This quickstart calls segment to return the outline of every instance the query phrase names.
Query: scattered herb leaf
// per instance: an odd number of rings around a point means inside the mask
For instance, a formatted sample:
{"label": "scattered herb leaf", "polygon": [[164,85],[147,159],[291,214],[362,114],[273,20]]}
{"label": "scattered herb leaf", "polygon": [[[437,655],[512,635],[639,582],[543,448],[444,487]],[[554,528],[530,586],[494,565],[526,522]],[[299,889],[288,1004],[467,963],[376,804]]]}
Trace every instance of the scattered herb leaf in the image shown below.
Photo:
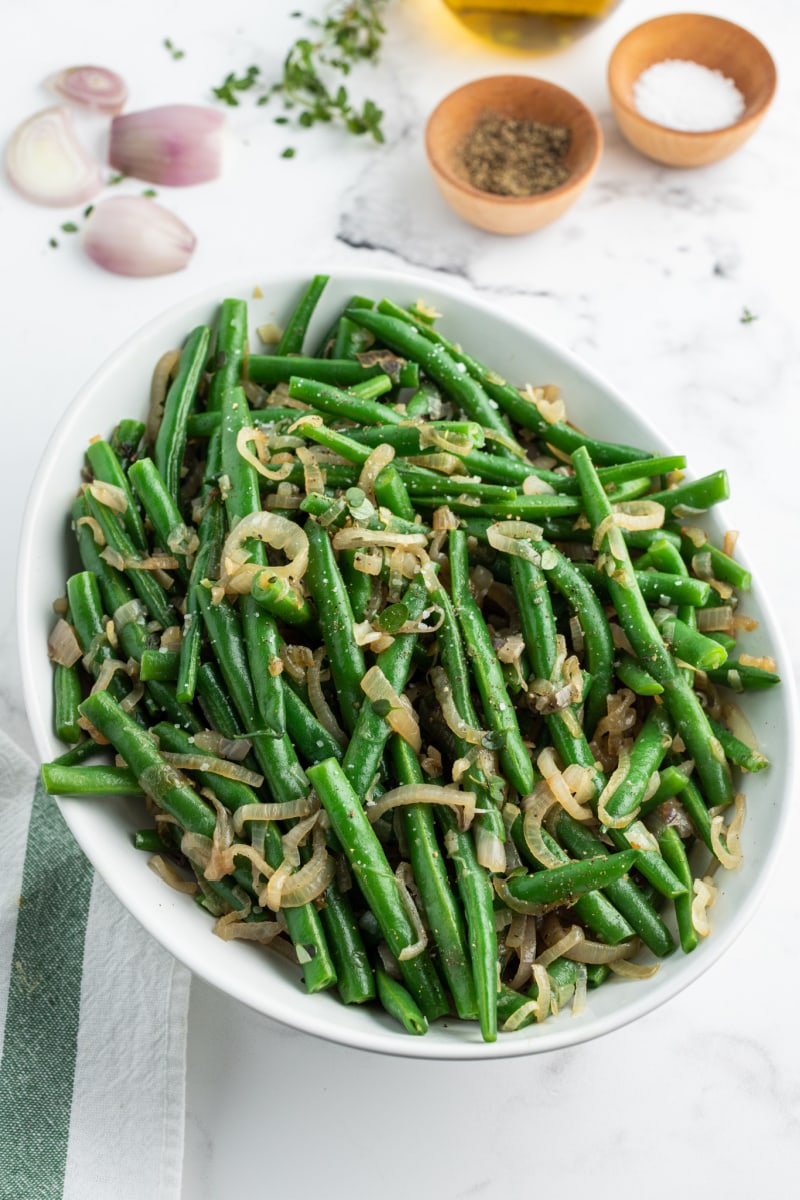
{"label": "scattered herb leaf", "polygon": [[238,78],[234,72],[229,73],[220,86],[212,89],[213,94],[219,99],[230,106],[239,106],[239,99],[237,93],[249,90],[256,85],[260,71],[259,67],[252,65]]}
{"label": "scattered herb leaf", "polygon": [[281,156],[282,158],[291,159],[296,155],[296,151],[294,147],[287,147],[282,151]]}
{"label": "scattered herb leaf", "polygon": [[745,306],[742,310],[740,318],[740,323],[745,324],[750,323],[758,319],[757,315],[753,313]]}
{"label": "scattered herb leaf", "polygon": [[58,240],[54,237],[50,237],[48,241],[49,248],[58,248],[59,244]]}
{"label": "scattered herb leaf", "polygon": [[148,198],[152,198],[156,197],[158,193],[155,189],[151,188],[147,188],[142,191],[142,195]]}
{"label": "scattered herb leaf", "polygon": [[185,51],[176,47],[170,38],[165,38],[163,41],[163,45],[169,53],[173,60],[177,61],[185,57]]}
{"label": "scattered herb leaf", "polygon": [[62,232],[67,233],[74,233],[78,232],[78,225],[74,222],[68,221],[61,224],[60,228]]}
{"label": "scattered herb leaf", "polygon": [[[289,49],[283,63],[282,77],[259,96],[257,103],[263,104],[276,95],[281,95],[285,111],[298,110],[296,120],[301,127],[308,128],[317,123],[338,123],[355,136],[369,134],[378,144],[384,141],[381,125],[384,113],[372,100],[367,99],[359,109],[343,85],[335,86],[331,76],[349,76],[354,66],[363,61],[377,63],[385,30],[381,17],[389,0],[349,0],[344,4],[337,4],[323,20],[308,18],[309,36],[297,39]],[[230,105],[239,105],[238,92],[248,90],[256,84],[259,70],[251,66],[243,76],[229,74],[220,86],[211,90],[217,98]],[[303,15],[297,12],[290,15],[297,17]]]}

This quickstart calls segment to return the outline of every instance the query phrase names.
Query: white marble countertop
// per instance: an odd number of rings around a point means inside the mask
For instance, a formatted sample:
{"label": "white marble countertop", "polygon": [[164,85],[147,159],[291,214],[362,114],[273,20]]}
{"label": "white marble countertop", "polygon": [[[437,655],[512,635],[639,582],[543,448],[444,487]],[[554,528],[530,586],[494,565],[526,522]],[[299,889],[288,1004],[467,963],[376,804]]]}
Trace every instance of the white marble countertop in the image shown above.
{"label": "white marble countertop", "polygon": [[[353,91],[374,95],[386,108],[387,145],[377,148],[327,129],[291,132],[246,100],[230,115],[235,150],[222,181],[171,195],[168,201],[198,234],[198,250],[188,270],[162,279],[132,280],[108,276],[88,262],[59,224],[74,214],[29,206],[0,181],[4,433],[2,558],[13,564],[25,499],[44,441],[77,389],[126,335],[173,302],[252,266],[322,270],[358,264],[418,272],[482,295],[578,353],[636,402],[687,456],[695,474],[726,465],[734,493],[729,510],[786,637],[792,661],[780,664],[787,677],[800,666],[795,600],[800,579],[788,515],[798,516],[796,493],[800,380],[796,291],[800,34],[793,0],[704,0],[703,10],[741,21],[763,39],[777,60],[780,87],[772,110],[755,138],[732,159],[692,173],[660,168],[626,146],[613,124],[605,87],[605,67],[614,41],[639,21],[671,9],[657,0],[625,0],[603,28],[573,48],[539,60],[503,57],[458,32],[434,0],[396,0],[381,68],[352,78]],[[800,1055],[796,937],[800,911],[794,868],[795,820],[767,896],[735,946],[691,990],[632,1026],[588,1045],[528,1059],[451,1065],[374,1057],[295,1034],[195,982],[190,1016],[184,1200],[208,1200],[229,1194],[368,1196],[500,1197],[512,1189],[545,1186],[611,1198],[627,1183],[649,1199],[705,1192],[731,1200],[788,1193],[800,1165]],[[511,70],[542,74],[576,92],[599,115],[607,141],[599,172],[580,203],[556,225],[529,237],[506,240],[464,226],[445,209],[427,173],[421,141],[426,114],[448,90],[477,76]],[[186,0],[140,0],[127,17],[101,0],[7,0],[14,31],[0,78],[0,112],[8,129],[46,102],[40,80],[62,65],[95,60],[115,67],[129,80],[133,108],[171,101],[204,102],[226,72],[260,62],[267,78],[298,29],[293,3],[197,5]],[[0,725],[31,751],[16,660],[12,569],[0,594]],[[163,47],[165,37],[186,51],[176,62]],[[298,151],[291,161],[279,155],[288,143]]]}

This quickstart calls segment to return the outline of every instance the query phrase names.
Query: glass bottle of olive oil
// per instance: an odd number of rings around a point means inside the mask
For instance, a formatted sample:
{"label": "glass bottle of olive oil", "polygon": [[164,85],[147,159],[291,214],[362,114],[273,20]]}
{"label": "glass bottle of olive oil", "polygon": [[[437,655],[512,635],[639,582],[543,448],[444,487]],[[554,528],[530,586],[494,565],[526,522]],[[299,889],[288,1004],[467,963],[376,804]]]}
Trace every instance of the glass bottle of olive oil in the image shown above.
{"label": "glass bottle of olive oil", "polygon": [[475,34],[503,48],[532,52],[549,52],[565,46],[597,26],[618,4],[620,0],[444,0],[445,5],[462,24]]}

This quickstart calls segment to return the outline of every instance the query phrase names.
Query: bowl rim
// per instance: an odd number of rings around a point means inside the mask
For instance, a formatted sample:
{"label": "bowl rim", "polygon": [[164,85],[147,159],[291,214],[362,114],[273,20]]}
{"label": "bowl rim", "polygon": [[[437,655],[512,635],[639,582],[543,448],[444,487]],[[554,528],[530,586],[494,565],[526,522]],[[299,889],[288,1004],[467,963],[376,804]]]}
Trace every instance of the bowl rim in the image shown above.
{"label": "bowl rim", "polygon": [[[505,1059],[572,1047],[619,1029],[659,1008],[700,977],[726,952],[752,918],[767,889],[783,844],[791,809],[789,799],[797,784],[796,747],[791,739],[784,758],[787,785],[773,823],[771,837],[745,901],[690,959],[687,955],[684,970],[663,977],[654,993],[645,989],[611,1011],[586,1023],[556,1019],[533,1028],[499,1036],[491,1045],[478,1040],[437,1040],[410,1036],[372,1012],[367,1030],[354,1033],[326,1014],[325,997],[308,997],[299,986],[291,1004],[264,1004],[235,972],[222,982],[206,961],[203,945],[181,943],[175,923],[150,920],[147,909],[130,903],[130,896],[139,894],[123,880],[107,877],[103,864],[78,835],[69,804],[55,797],[64,819],[100,876],[137,921],[176,958],[212,986],[271,1019],[296,1030],[352,1048],[398,1057],[447,1061]],[[50,725],[49,695],[46,702],[33,684],[43,648],[30,637],[37,596],[33,566],[38,550],[32,536],[40,510],[47,507],[47,482],[54,469],[54,450],[87,421],[93,396],[114,374],[121,362],[166,322],[183,320],[229,295],[251,296],[254,278],[268,279],[271,287],[302,286],[312,274],[298,268],[260,275],[254,271],[216,283],[166,308],[125,339],[79,389],[56,424],[46,444],[27,499],[17,560],[17,632],[25,704],[37,749],[46,761],[55,742]],[[331,264],[329,277],[350,280],[359,290],[367,286],[421,291],[466,307],[470,313],[489,317],[511,330],[514,337],[552,353],[590,387],[613,399],[624,415],[631,415],[652,436],[654,445],[668,445],[656,427],[598,373],[568,349],[470,291],[413,273]],[[759,591],[758,600],[774,651],[782,661],[790,661],[767,596]],[[798,722],[793,680],[789,672],[781,686],[781,705],[791,728]],[[164,909],[175,903],[175,894],[164,888]]]}
{"label": "bowl rim", "polygon": [[[603,151],[604,142],[602,128],[596,114],[575,93],[542,77],[509,72],[480,77],[461,85],[447,93],[437,104],[428,117],[425,128],[425,148],[430,168],[464,195],[486,203],[511,209],[533,207],[550,199],[561,198],[573,190],[577,192],[586,185],[597,168]],[[580,171],[572,172],[564,182],[546,191],[526,196],[506,196],[479,189],[452,171],[438,154],[433,152],[431,131],[435,121],[456,97],[500,80],[513,80],[521,84],[531,82],[542,85],[543,89],[564,96],[576,105],[581,116],[587,118],[592,135],[590,142],[592,149],[591,159]]]}
{"label": "bowl rim", "polygon": [[[614,47],[609,57],[606,75],[609,94],[614,107],[620,109],[629,117],[655,132],[666,133],[672,138],[693,142],[712,141],[736,131],[744,131],[761,120],[773,101],[777,86],[777,68],[771,53],[763,42],[747,28],[738,23],[716,15],[696,12],[675,12],[653,17],[638,24],[621,37]],[[744,34],[751,44],[758,46],[764,55],[769,67],[767,77],[768,85],[766,94],[750,112],[746,112],[734,122],[724,127],[708,130],[680,130],[657,122],[643,115],[629,99],[616,87],[616,69],[632,41],[645,29],[670,24],[677,19],[684,19],[689,17],[733,29],[739,34]]]}

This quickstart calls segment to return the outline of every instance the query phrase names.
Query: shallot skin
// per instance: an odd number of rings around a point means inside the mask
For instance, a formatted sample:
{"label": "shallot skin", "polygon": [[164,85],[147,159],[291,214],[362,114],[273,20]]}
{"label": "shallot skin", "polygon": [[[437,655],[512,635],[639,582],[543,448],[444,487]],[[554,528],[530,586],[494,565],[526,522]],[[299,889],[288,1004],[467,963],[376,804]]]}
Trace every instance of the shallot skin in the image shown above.
{"label": "shallot skin", "polygon": [[82,242],[85,252],[97,265],[115,274],[144,277],[173,273],[184,268],[192,256],[196,243],[195,236],[186,224],[171,212],[148,197],[136,196],[116,196],[104,200],[94,207],[83,228]]}
{"label": "shallot skin", "polygon": [[125,174],[153,183],[181,187],[210,181],[220,176],[226,123],[224,116],[213,109],[201,106],[174,104],[123,114],[112,119],[109,148],[109,164]]}
{"label": "shallot skin", "polygon": [[8,141],[5,158],[7,175],[14,187],[27,199],[35,203],[52,207],[63,207],[84,203],[98,194],[104,185],[102,168],[86,151],[75,134],[71,113],[66,106],[59,105],[35,113],[16,128]]}

